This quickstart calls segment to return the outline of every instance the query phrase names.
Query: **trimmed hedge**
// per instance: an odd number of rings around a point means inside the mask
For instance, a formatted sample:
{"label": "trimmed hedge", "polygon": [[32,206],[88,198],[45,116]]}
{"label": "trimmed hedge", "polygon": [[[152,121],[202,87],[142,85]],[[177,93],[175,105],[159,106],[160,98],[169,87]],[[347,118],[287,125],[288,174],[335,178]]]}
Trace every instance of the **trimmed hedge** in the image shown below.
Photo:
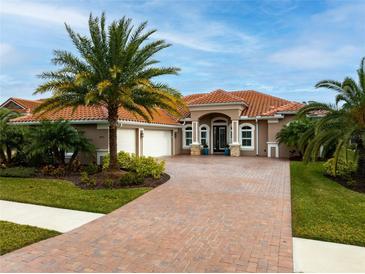
{"label": "trimmed hedge", "polygon": [[36,169],[31,167],[10,167],[6,168],[0,169],[0,177],[18,177],[27,178],[34,177],[36,172]]}
{"label": "trimmed hedge", "polygon": [[[125,152],[119,152],[117,157],[120,167],[124,169],[135,173],[139,176],[144,177],[142,178],[148,177],[152,177],[156,179],[160,178],[165,169],[165,161],[156,159],[152,157],[140,156],[139,157],[134,154],[130,154]],[[103,162],[103,169],[107,169],[109,167],[109,163],[110,159],[109,155],[105,155]]]}

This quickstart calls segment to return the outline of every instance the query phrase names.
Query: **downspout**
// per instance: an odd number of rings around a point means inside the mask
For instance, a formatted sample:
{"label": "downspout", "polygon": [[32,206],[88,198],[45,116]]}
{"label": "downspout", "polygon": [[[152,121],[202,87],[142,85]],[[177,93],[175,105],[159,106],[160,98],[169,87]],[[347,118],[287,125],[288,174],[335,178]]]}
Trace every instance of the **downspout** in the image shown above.
{"label": "downspout", "polygon": [[258,120],[256,117],[256,156],[260,155],[259,154],[259,127]]}

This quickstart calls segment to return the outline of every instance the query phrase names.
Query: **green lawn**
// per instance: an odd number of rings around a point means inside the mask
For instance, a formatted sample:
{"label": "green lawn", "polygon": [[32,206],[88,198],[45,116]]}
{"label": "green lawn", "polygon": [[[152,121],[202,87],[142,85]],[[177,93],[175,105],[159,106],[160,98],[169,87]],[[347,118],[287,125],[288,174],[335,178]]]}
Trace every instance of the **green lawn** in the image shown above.
{"label": "green lawn", "polygon": [[356,245],[365,246],[365,194],[358,193],[350,190],[344,187],[323,175],[324,171],[322,163],[310,163],[306,165],[302,162],[291,162],[292,202],[293,236]]}
{"label": "green lawn", "polygon": [[0,199],[55,207],[102,213],[108,213],[135,199],[150,190],[150,188],[111,189],[88,190],[84,190],[77,187],[69,181],[50,179],[18,178],[0,177]]}
{"label": "green lawn", "polygon": [[4,221],[0,221],[0,255],[2,255],[9,252],[42,240],[59,235],[61,233],[54,231],[40,228],[26,225],[22,225]]}

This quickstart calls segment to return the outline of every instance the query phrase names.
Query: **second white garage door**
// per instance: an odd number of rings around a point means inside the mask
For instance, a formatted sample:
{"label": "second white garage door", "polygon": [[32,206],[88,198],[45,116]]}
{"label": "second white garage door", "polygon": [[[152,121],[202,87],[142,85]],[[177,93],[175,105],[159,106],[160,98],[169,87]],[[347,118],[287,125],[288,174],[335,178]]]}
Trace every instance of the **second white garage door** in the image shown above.
{"label": "second white garage door", "polygon": [[171,136],[171,131],[155,130],[144,130],[143,145],[143,155],[148,156],[158,157],[161,156],[168,156],[172,155]]}
{"label": "second white garage door", "polygon": [[117,152],[122,151],[130,153],[136,153],[136,130],[134,129],[124,129],[122,128],[117,130]]}

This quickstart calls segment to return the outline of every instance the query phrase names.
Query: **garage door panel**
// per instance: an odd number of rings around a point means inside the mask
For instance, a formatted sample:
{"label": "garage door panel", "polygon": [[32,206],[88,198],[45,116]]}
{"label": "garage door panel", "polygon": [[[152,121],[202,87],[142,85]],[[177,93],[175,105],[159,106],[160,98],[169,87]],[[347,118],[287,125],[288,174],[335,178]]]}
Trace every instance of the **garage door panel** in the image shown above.
{"label": "garage door panel", "polygon": [[158,157],[163,156],[171,156],[172,154],[171,137],[171,131],[157,130],[144,130],[143,147],[143,155],[148,156]]}
{"label": "garage door panel", "polygon": [[130,153],[136,153],[136,130],[134,129],[123,129],[123,128],[117,130],[117,151],[124,151]]}

